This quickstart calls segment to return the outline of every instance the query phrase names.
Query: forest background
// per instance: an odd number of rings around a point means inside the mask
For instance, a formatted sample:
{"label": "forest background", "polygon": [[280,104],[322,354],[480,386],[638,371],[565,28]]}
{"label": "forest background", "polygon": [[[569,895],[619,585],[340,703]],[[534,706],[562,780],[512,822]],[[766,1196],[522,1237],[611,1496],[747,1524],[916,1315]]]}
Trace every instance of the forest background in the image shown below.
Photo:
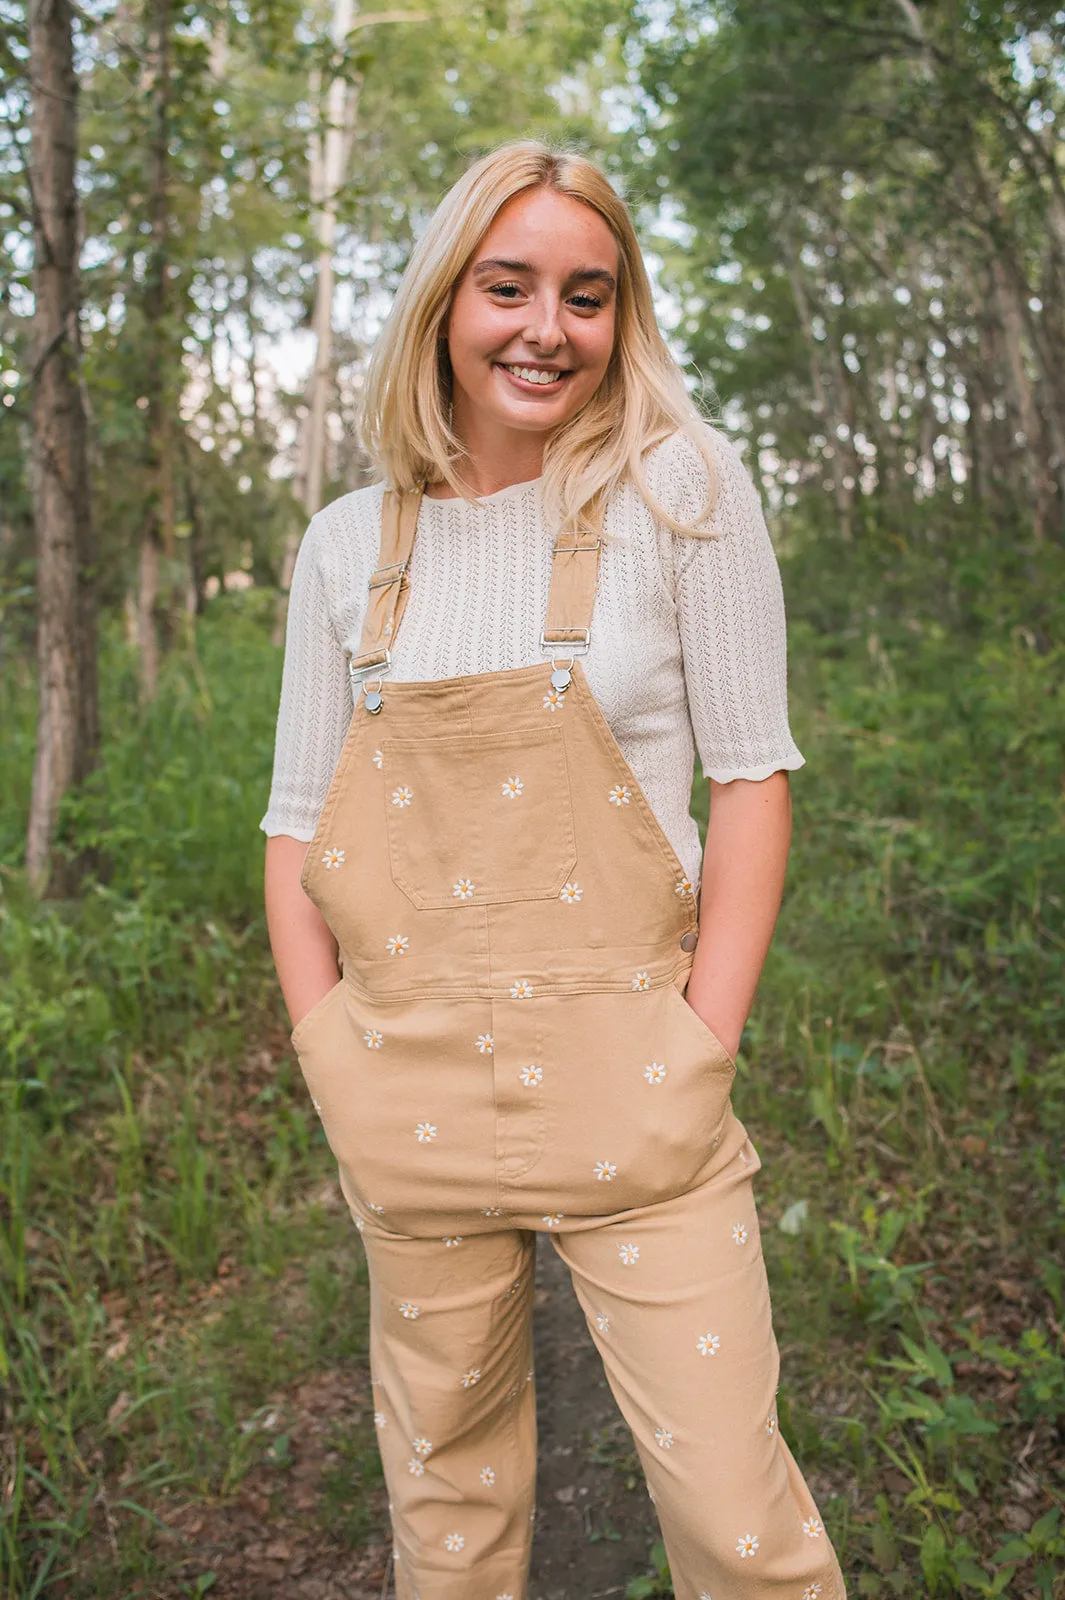
{"label": "forest background", "polygon": [[[351,424],[370,347],[419,226],[471,156],[519,134],[571,141],[604,163],[632,204],[659,283],[662,316],[705,407],[741,439],[770,516],[789,603],[793,725],[809,766],[795,777],[796,839],[787,905],[742,1051],[736,1101],[764,1156],[760,1208],[784,1356],[781,1426],[807,1468],[856,1595],[1065,1594],[1065,1352],[1062,617],[1065,582],[1065,11],[1025,0],[684,0],[428,0],[371,14],[347,0],[0,2],[0,709],[5,737],[0,790],[0,1591],[4,1596],[381,1594],[385,1517],[365,1380],[364,1271],[295,1062],[269,959],[261,897],[262,835],[280,671],[284,588],[308,511],[367,480]],[[570,1553],[572,1596],[585,1596],[581,1550],[617,1546],[612,1594],[673,1593],[643,1510],[640,1557],[592,1506]],[[645,1505],[625,1441],[580,1434],[575,1442]]]}

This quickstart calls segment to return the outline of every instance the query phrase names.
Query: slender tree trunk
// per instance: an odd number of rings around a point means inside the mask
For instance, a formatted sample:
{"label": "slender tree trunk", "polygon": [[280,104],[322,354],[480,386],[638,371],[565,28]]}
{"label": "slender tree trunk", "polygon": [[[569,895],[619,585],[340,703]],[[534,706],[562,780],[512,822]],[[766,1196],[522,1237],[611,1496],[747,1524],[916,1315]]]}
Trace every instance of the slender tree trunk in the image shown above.
{"label": "slender tree trunk", "polygon": [[853,539],[853,488],[849,489],[845,483],[846,470],[838,429],[845,421],[838,409],[831,372],[823,359],[823,346],[814,335],[812,315],[799,252],[792,237],[785,235],[788,269],[794,304],[807,343],[815,405],[829,441],[824,453],[829,460],[832,477],[832,488],[842,537],[847,543]]}
{"label": "slender tree trunk", "polygon": [[148,218],[151,230],[143,302],[146,344],[147,451],[146,460],[148,487],[139,563],[138,620],[142,698],[153,700],[158,688],[159,640],[156,621],[160,552],[171,553],[173,542],[174,504],[169,385],[167,381],[167,335],[166,331],[169,216],[170,46],[171,0],[151,0],[152,31],[150,97],[152,124],[148,156]]}
{"label": "slender tree trunk", "polygon": [[67,789],[83,780],[95,763],[98,744],[97,661],[93,546],[86,422],[80,378],[79,208],[75,183],[78,84],[73,63],[73,10],[70,0],[31,0],[29,11],[30,74],[32,102],[30,173],[34,233],[33,402],[33,492],[37,545],[37,651],[39,686],[37,737],[26,842],[26,869],[33,891],[71,893],[87,861],[60,868],[52,860],[58,808]]}

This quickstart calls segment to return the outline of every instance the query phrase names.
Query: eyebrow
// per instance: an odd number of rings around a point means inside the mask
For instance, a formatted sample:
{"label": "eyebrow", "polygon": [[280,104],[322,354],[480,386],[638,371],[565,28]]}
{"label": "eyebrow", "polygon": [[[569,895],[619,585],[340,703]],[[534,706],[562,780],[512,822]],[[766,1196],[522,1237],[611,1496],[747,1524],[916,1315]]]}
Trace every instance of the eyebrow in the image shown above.
{"label": "eyebrow", "polygon": [[[472,269],[473,275],[479,277],[502,270],[519,273],[535,273],[535,268],[527,261],[502,258],[485,258],[477,263]],[[611,289],[616,289],[616,280],[610,272],[602,268],[582,268],[568,275],[567,282],[602,282]]]}

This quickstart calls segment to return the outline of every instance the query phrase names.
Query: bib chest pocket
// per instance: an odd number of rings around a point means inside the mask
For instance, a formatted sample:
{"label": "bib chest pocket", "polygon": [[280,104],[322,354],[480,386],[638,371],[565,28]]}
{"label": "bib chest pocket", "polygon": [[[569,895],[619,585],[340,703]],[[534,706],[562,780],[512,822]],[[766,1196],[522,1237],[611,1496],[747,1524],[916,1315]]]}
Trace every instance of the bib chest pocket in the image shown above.
{"label": "bib chest pocket", "polygon": [[427,909],[557,898],[576,865],[573,810],[562,730],[539,727],[505,733],[383,740],[386,821],[392,879],[417,908]]}

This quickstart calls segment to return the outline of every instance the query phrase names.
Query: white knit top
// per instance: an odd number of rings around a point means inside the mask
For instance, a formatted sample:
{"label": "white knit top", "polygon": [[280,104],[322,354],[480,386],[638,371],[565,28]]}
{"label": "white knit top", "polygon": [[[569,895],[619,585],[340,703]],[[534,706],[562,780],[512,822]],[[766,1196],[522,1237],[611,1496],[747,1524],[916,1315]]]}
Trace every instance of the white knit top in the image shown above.
{"label": "white knit top", "polygon": [[[609,499],[589,653],[581,659],[588,682],[616,739],[693,885],[700,880],[701,852],[697,826],[690,812],[695,747],[705,774],[723,783],[739,778],[756,780],[804,765],[787,724],[784,606],[778,568],[756,489],[734,444],[712,432],[721,485],[707,540],[676,534],[654,519],[635,486],[625,485]],[[546,659],[538,644],[547,609],[554,535],[541,516],[540,479],[515,484],[474,501],[422,499],[411,560],[409,596],[393,653],[392,681],[422,681],[527,666]],[[341,497],[314,516],[300,546],[291,585],[272,786],[262,831],[310,842],[350,723],[352,698],[345,653],[359,648],[368,581],[378,554],[382,486],[376,484]],[[692,442],[677,434],[649,453],[644,470],[653,493],[672,515],[693,519],[705,498],[706,470]]]}

